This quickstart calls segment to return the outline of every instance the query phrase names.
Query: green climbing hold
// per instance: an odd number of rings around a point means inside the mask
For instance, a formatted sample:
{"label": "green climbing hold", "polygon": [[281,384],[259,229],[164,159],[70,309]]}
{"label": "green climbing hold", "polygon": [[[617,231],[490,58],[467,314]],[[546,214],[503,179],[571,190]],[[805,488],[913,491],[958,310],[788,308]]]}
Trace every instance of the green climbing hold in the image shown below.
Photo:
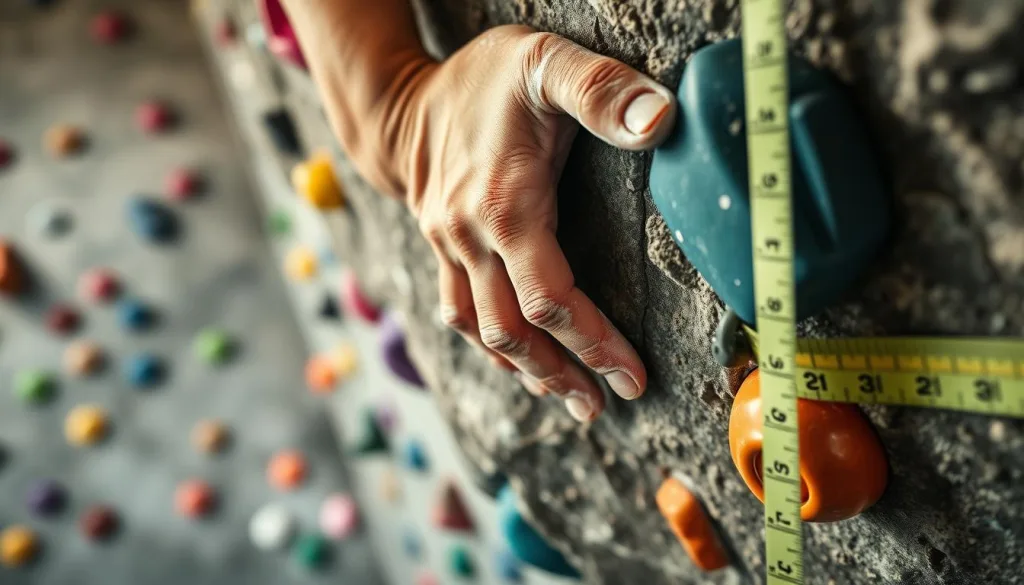
{"label": "green climbing hold", "polygon": [[461,545],[455,544],[449,551],[449,564],[451,572],[457,577],[468,578],[472,577],[475,572],[475,568],[472,557],[467,549]]}
{"label": "green climbing hold", "polygon": [[288,234],[291,229],[291,220],[288,214],[283,211],[279,210],[271,213],[268,219],[268,228],[271,233],[279,236]]}
{"label": "green climbing hold", "polygon": [[321,568],[329,561],[330,553],[329,543],[322,536],[315,535],[304,535],[297,540],[293,548],[293,554],[296,561],[304,567],[311,570]]}
{"label": "green climbing hold", "polygon": [[56,387],[56,382],[54,378],[50,373],[40,370],[25,370],[18,373],[14,382],[14,394],[24,402],[37,403],[41,403],[46,401],[52,397]]}
{"label": "green climbing hold", "polygon": [[227,334],[220,330],[214,329],[204,329],[197,337],[194,345],[197,356],[202,360],[210,364],[219,364],[228,360],[231,356],[233,348],[231,339]]}
{"label": "green climbing hold", "polygon": [[361,435],[357,442],[354,450],[358,454],[364,455],[381,452],[387,452],[389,448],[387,437],[378,422],[375,412],[370,409],[366,409],[363,414]]}

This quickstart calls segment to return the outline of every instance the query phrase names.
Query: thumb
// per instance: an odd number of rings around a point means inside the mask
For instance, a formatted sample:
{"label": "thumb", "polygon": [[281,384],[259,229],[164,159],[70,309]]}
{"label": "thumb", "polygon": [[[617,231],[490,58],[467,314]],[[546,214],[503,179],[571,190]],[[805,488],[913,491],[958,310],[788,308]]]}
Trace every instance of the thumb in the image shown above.
{"label": "thumb", "polygon": [[627,150],[643,150],[653,148],[663,141],[674,125],[676,114],[676,101],[671,91],[632,68],[616,60],[595,53],[553,33],[535,33],[527,36],[523,83],[532,105],[541,111],[551,114],[569,114],[586,129],[610,144]]}

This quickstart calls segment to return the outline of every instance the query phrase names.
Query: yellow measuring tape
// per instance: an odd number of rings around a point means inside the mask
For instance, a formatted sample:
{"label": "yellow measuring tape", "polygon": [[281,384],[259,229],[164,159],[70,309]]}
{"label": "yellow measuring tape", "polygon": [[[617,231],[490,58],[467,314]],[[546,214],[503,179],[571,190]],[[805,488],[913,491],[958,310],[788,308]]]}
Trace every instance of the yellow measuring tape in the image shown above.
{"label": "yellow measuring tape", "polygon": [[747,140],[751,210],[755,298],[761,350],[759,357],[762,402],[765,415],[762,457],[766,520],[767,581],[769,585],[784,583],[798,584],[803,582],[801,502],[797,416],[795,288],[793,258],[792,184],[788,112],[787,42],[785,30],[785,6],[783,0],[744,0],[742,4],[742,28]]}

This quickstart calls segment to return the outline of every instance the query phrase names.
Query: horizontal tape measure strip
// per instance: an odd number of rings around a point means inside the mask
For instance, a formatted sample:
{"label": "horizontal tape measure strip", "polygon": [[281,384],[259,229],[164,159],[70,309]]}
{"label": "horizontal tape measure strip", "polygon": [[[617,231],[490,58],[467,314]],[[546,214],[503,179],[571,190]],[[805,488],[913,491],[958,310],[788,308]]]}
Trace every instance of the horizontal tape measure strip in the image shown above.
{"label": "horizontal tape measure strip", "polygon": [[[883,337],[879,338],[861,338],[797,339],[797,396],[806,399],[864,404],[882,404],[926,407],[1024,418],[1024,340],[983,338]],[[747,327],[743,327],[753,349],[757,354],[757,333]]]}

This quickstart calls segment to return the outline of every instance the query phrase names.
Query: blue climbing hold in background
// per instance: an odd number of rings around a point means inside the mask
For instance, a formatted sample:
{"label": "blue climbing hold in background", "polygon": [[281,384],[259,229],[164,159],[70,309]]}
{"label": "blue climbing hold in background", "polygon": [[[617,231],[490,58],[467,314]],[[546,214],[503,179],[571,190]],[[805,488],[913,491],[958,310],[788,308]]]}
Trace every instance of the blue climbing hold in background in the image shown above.
{"label": "blue climbing hold in background", "polygon": [[549,545],[523,518],[517,507],[516,495],[507,484],[501,491],[498,496],[500,529],[511,552],[522,562],[553,574],[568,577],[579,578],[579,572],[569,564],[561,553]]}
{"label": "blue climbing hold in background", "polygon": [[118,320],[123,328],[133,331],[139,331],[144,330],[152,326],[155,320],[155,312],[149,307],[139,301],[131,299],[124,299],[118,303],[117,310]]}
{"label": "blue climbing hold in background", "polygon": [[171,210],[163,204],[155,200],[140,196],[129,199],[127,211],[129,223],[133,231],[139,236],[148,241],[156,243],[164,243],[173,240],[178,236],[179,228],[177,219]]}
{"label": "blue climbing hold in background", "polygon": [[521,583],[522,577],[519,560],[513,553],[506,549],[501,549],[496,553],[495,558],[496,571],[503,582],[510,583]]}
{"label": "blue climbing hold in background", "polygon": [[408,529],[403,533],[402,542],[403,549],[408,557],[415,559],[418,559],[422,553],[422,548],[420,540],[417,534],[412,529]]}
{"label": "blue climbing hold in background", "polygon": [[142,353],[130,357],[124,366],[124,374],[129,384],[138,388],[146,388],[154,386],[160,383],[163,379],[165,374],[163,364],[156,356],[146,353]]}
{"label": "blue climbing hold in background", "polygon": [[429,463],[422,445],[419,441],[411,440],[405,444],[403,451],[403,457],[405,464],[409,469],[422,472],[427,471]]}
{"label": "blue climbing hold in background", "polygon": [[[654,154],[650,181],[651,193],[675,240],[689,260],[722,299],[746,322],[753,324],[757,313],[754,307],[752,245],[741,40],[731,40],[708,46],[696,52],[686,67],[678,92],[680,111],[672,135]],[[878,160],[874,156],[866,126],[840,84],[825,72],[814,69],[807,61],[789,56],[790,106],[788,112],[792,153],[797,315],[802,318],[816,313],[832,303],[860,275],[884,243],[890,222],[890,202]],[[760,188],[769,191],[778,183],[778,176],[757,177]],[[758,242],[759,250],[772,251],[778,244]]]}

